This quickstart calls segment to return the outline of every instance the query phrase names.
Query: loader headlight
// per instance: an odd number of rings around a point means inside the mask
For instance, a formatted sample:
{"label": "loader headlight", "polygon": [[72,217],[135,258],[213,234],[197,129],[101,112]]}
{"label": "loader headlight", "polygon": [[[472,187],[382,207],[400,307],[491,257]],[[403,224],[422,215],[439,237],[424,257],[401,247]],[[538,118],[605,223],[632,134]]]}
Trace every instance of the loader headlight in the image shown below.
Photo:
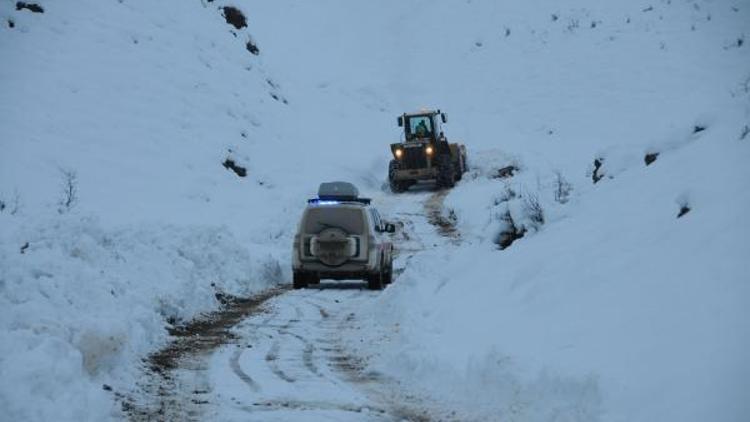
{"label": "loader headlight", "polygon": [[397,149],[396,148],[395,153],[396,158],[401,158],[403,155],[403,150],[401,149]]}
{"label": "loader headlight", "polygon": [[432,155],[433,153],[433,147],[431,146],[427,146],[425,150],[426,154],[428,155]]}

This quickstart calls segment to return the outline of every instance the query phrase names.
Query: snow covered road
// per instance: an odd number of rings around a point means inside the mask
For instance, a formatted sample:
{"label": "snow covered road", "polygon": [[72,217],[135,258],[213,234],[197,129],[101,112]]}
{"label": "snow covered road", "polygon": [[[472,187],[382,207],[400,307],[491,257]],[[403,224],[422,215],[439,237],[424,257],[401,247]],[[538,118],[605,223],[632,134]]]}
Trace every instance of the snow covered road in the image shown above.
{"label": "snow covered road", "polygon": [[[430,405],[400,388],[397,382],[367,368],[365,359],[345,346],[355,338],[360,323],[358,311],[382,293],[367,290],[363,282],[324,282],[320,285],[303,290],[274,289],[249,299],[227,298],[225,309],[195,321],[173,333],[174,341],[150,357],[144,380],[130,397],[122,399],[131,420],[220,420],[224,421],[315,420],[430,420]],[[441,216],[442,204],[445,194],[429,190],[410,192],[398,197],[386,194],[376,200],[400,228],[393,239],[399,249],[395,264],[396,275],[403,271],[411,258],[422,250],[443,243],[456,243],[460,237],[449,219]]]}
{"label": "snow covered road", "polygon": [[360,283],[323,284],[321,288],[289,292],[268,303],[268,313],[247,319],[237,327],[236,331],[241,337],[240,341],[222,348],[211,356],[208,365],[208,381],[213,387],[205,418],[216,420],[397,420],[405,418],[413,420],[420,413],[389,396],[394,390],[387,380],[375,373],[364,372],[364,362],[349,353],[340,342],[342,332],[355,320],[357,309],[379,293],[366,290]]}

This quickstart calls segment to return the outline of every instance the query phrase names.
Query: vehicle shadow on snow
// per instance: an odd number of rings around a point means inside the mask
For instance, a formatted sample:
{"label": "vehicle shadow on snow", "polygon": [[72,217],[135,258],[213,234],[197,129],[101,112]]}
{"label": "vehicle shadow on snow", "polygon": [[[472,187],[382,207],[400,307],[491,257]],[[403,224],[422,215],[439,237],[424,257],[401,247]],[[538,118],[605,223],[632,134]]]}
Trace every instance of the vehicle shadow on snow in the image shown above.
{"label": "vehicle shadow on snow", "polygon": [[357,281],[353,280],[349,281],[330,281],[322,280],[320,284],[315,285],[311,285],[306,288],[309,290],[367,290],[367,283],[363,281]]}
{"label": "vehicle shadow on snow", "polygon": [[434,182],[421,182],[411,186],[403,192],[396,194],[397,195],[406,195],[420,193],[434,193],[442,190],[436,186]]}

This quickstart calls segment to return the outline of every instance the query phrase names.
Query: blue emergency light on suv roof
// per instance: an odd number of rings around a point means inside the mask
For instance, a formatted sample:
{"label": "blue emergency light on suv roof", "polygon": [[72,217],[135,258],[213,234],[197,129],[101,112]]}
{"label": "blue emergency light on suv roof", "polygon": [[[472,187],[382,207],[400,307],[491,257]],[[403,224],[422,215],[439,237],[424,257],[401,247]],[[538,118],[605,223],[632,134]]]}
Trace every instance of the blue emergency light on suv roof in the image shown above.
{"label": "blue emergency light on suv roof", "polygon": [[352,183],[338,181],[334,182],[328,182],[319,184],[318,197],[308,200],[308,204],[325,205],[334,205],[338,203],[348,202],[360,203],[366,205],[370,204],[371,200],[367,198],[360,198],[358,189]]}
{"label": "blue emergency light on suv roof", "polygon": [[359,203],[364,205],[368,205],[372,202],[370,198],[362,198],[340,197],[333,197],[327,196],[325,197],[313,198],[308,200],[308,204],[315,205],[335,205],[345,203]]}

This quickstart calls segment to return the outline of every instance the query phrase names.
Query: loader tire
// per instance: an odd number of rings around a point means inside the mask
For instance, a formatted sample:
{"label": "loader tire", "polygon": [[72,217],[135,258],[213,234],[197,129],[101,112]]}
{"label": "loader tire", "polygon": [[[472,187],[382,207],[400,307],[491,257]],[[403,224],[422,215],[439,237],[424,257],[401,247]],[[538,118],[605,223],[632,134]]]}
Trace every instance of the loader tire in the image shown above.
{"label": "loader tire", "polygon": [[453,163],[449,155],[443,155],[437,158],[438,169],[437,182],[437,186],[441,188],[450,188],[454,187],[455,183],[456,175],[456,171]]}
{"label": "loader tire", "polygon": [[459,157],[457,163],[457,168],[456,173],[455,180],[458,181],[462,180],[463,172],[464,174],[466,170],[465,165],[465,160],[463,156],[464,155],[459,155]]}
{"label": "loader tire", "polygon": [[367,284],[369,290],[383,290],[383,283],[384,275],[382,269],[374,273],[369,274],[367,278]]}
{"label": "loader tire", "polygon": [[397,180],[396,178],[396,174],[400,167],[400,163],[395,159],[390,161],[389,166],[389,171],[388,175],[390,188],[393,193],[399,193],[403,192],[407,190],[409,185],[408,185],[407,181]]}

